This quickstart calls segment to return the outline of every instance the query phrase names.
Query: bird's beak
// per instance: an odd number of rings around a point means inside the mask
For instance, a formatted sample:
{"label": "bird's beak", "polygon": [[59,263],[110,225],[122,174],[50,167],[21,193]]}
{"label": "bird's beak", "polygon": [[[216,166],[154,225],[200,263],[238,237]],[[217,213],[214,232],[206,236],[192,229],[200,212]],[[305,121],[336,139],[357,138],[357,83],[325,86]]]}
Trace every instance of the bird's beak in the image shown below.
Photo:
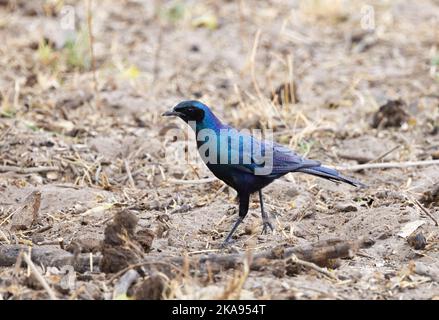
{"label": "bird's beak", "polygon": [[174,111],[168,111],[164,113],[163,112],[162,116],[179,116],[182,115],[178,112]]}

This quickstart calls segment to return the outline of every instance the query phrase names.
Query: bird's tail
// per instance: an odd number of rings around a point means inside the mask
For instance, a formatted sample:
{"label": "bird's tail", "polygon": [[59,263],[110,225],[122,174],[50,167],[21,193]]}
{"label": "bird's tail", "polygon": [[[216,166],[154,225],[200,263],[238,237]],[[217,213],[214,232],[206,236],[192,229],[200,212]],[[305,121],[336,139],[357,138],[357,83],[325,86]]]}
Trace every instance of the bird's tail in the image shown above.
{"label": "bird's tail", "polygon": [[342,175],[337,171],[333,169],[322,166],[317,166],[315,167],[302,168],[297,171],[327,179],[334,182],[343,182],[352,185],[352,186],[364,188],[368,186],[356,180]]}

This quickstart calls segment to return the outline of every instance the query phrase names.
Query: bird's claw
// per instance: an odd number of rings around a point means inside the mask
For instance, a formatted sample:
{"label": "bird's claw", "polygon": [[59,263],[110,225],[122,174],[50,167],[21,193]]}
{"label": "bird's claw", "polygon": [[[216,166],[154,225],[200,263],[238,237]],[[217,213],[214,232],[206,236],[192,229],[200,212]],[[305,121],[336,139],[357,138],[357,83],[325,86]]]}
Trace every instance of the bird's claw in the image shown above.
{"label": "bird's claw", "polygon": [[274,231],[274,227],[273,226],[269,220],[265,220],[264,222],[263,220],[263,228],[261,234],[267,234],[268,230],[268,228],[271,229],[272,233]]}
{"label": "bird's claw", "polygon": [[231,239],[226,239],[220,246],[221,249],[224,249],[233,244],[235,241]]}

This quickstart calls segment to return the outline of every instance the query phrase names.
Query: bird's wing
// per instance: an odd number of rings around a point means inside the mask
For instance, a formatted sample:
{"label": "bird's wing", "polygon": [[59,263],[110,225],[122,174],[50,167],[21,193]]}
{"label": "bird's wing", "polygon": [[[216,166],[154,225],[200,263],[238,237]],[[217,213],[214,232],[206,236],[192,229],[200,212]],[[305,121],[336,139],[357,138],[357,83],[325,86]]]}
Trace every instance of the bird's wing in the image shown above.
{"label": "bird's wing", "polygon": [[[277,176],[303,168],[320,166],[320,162],[306,159],[300,156],[293,151],[279,144],[268,141],[261,141],[249,135],[239,133],[238,135],[234,135],[231,140],[238,139],[240,143],[230,143],[230,138],[228,148],[229,156],[236,161],[231,161],[230,165],[239,170],[257,175],[257,169],[262,170],[262,175],[273,176]],[[248,147],[249,143],[251,147]],[[263,170],[264,168],[269,170]]]}
{"label": "bird's wing", "polygon": [[307,159],[299,155],[290,149],[277,143],[273,143],[269,142],[270,147],[273,149],[273,174],[283,174],[305,168],[320,166],[320,162],[312,160]]}

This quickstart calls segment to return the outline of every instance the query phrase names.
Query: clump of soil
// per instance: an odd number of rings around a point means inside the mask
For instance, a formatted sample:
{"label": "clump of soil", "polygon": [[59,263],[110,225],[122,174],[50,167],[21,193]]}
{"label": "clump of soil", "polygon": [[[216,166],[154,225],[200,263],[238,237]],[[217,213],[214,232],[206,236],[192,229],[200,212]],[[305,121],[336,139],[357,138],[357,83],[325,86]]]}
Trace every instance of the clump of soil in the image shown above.
{"label": "clump of soil", "polygon": [[162,299],[163,293],[165,289],[165,283],[164,278],[157,274],[153,274],[136,286],[134,296],[136,300],[158,300]]}
{"label": "clump of soil", "polygon": [[24,201],[23,204],[17,211],[13,216],[11,222],[11,230],[25,230],[29,228],[36,223],[41,203],[41,192],[37,191],[33,191]]}
{"label": "clump of soil", "polygon": [[435,206],[439,206],[439,185],[435,185],[437,186],[432,186],[432,188],[423,193],[422,198],[421,196],[420,202],[427,206],[428,207]]}
{"label": "clump of soil", "polygon": [[407,240],[407,241],[411,247],[412,247],[416,250],[421,250],[425,248],[427,244],[427,241],[425,237],[422,233],[417,233],[416,235],[410,236]]}
{"label": "clump of soil", "polygon": [[386,103],[380,107],[378,111],[374,114],[372,122],[372,127],[377,128],[400,127],[409,120],[410,117],[406,110],[407,106],[403,100],[397,99],[399,100],[391,100]]}
{"label": "clump of soil", "polygon": [[112,222],[107,225],[104,233],[105,237],[102,244],[102,251],[101,270],[106,273],[115,273],[131,265],[140,261],[145,253],[150,251],[154,237],[154,233],[150,230],[147,229],[139,230],[136,234],[135,230],[138,223],[138,218],[128,210],[122,210],[116,214]]}

